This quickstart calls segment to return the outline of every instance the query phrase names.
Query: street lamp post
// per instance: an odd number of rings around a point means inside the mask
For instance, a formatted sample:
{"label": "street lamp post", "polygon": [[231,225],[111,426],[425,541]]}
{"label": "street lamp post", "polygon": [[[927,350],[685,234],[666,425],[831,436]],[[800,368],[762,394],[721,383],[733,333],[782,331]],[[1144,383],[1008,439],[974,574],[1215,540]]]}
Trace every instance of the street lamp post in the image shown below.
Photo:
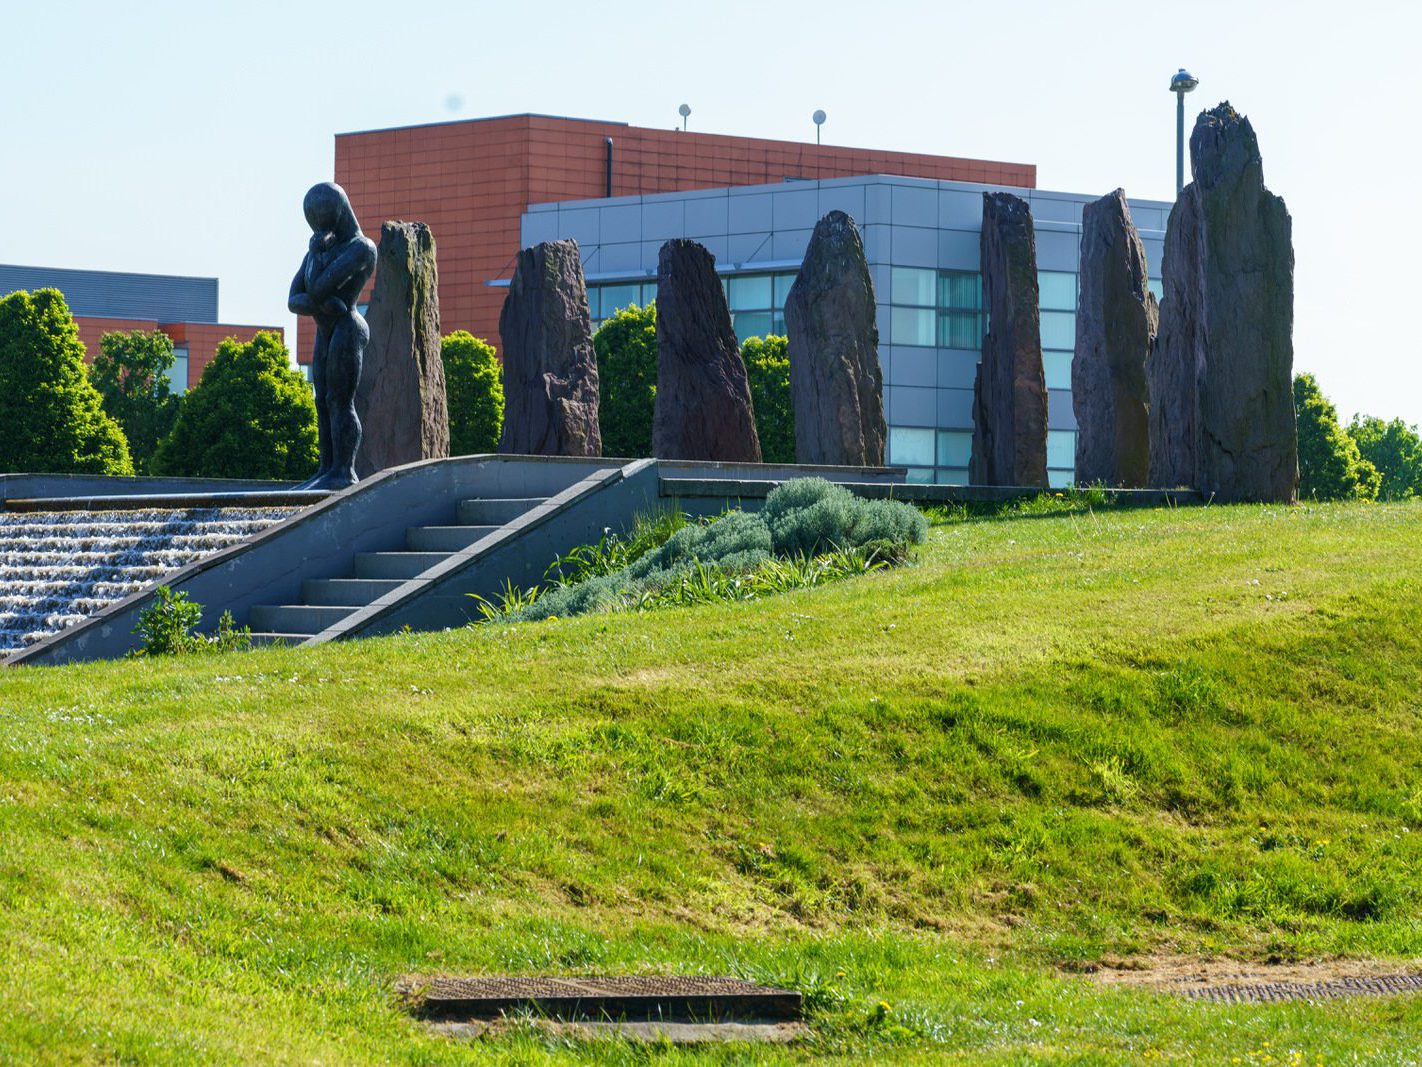
{"label": "street lamp post", "polygon": [[1171,80],[1169,89],[1177,95],[1177,198],[1184,188],[1184,160],[1185,144],[1184,121],[1184,96],[1198,86],[1198,79],[1181,67]]}

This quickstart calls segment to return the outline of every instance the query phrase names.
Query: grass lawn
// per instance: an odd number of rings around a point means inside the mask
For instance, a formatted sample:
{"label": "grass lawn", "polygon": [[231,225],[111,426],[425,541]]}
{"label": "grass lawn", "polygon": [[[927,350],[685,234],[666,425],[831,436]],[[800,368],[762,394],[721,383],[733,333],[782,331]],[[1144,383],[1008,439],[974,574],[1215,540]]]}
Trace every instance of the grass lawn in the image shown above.
{"label": "grass lawn", "polygon": [[[723,1061],[1417,1063],[1422,1045],[1422,997],[1226,1007],[1100,984],[1083,973],[1100,961],[1155,956],[1418,961],[1422,949],[1422,504],[1055,511],[935,525],[916,565],[755,602],[569,619],[288,650],[13,671],[0,675],[0,1062],[684,1062]],[[392,990],[402,974],[715,972],[790,984],[806,992],[814,1039],[791,1049],[654,1050],[613,1041],[568,1045],[525,1032],[474,1043],[430,1035],[399,1010]]]}

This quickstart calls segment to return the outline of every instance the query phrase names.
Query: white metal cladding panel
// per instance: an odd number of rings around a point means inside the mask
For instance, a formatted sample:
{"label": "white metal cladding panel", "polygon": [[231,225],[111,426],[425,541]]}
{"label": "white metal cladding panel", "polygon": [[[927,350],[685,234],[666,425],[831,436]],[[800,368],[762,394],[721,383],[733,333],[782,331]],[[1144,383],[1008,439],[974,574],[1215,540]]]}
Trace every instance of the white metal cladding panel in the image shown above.
{"label": "white metal cladding panel", "polygon": [[0,265],[0,296],[16,291],[54,288],[62,291],[72,314],[98,317],[152,319],[164,322],[218,322],[218,279],[210,278],[77,270],[9,265]]}

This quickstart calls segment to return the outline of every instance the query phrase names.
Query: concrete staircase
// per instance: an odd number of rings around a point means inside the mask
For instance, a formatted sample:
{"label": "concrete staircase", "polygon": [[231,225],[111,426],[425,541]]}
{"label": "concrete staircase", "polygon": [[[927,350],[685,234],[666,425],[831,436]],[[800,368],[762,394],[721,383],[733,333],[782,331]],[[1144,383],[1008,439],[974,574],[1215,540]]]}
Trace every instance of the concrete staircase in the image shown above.
{"label": "concrete staircase", "polygon": [[340,623],[358,610],[397,591],[457,553],[462,552],[545,502],[545,497],[490,497],[460,500],[455,509],[457,524],[408,527],[403,549],[355,553],[353,572],[347,577],[308,579],[302,583],[300,602],[277,605],[254,605],[249,613],[254,644],[302,644]]}

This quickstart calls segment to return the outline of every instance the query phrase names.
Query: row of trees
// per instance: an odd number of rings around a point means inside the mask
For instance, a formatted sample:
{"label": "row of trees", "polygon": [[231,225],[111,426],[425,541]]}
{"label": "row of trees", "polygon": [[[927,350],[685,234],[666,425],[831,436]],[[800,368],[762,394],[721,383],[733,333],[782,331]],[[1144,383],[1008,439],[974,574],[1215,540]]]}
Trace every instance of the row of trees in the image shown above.
{"label": "row of trees", "polygon": [[1323,394],[1313,374],[1300,374],[1294,379],[1293,390],[1297,420],[1300,481],[1299,496],[1321,500],[1403,500],[1422,495],[1422,441],[1416,428],[1397,419],[1387,422],[1374,416],[1356,416],[1346,428],[1340,423],[1335,407]]}

